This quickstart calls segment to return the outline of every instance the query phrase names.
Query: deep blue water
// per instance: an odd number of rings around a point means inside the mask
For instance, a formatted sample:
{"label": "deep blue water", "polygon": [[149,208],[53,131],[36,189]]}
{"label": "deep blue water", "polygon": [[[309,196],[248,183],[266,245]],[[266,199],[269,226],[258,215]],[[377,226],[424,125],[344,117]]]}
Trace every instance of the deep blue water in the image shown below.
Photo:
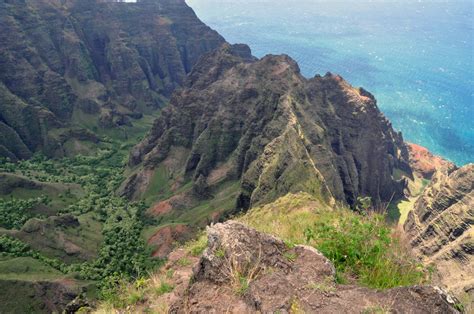
{"label": "deep blue water", "polygon": [[246,43],[251,47],[254,55],[261,57],[269,53],[277,54],[286,53],[298,61],[303,74],[309,77],[329,71],[341,75],[354,86],[362,86],[373,93],[378,100],[379,107],[392,122],[395,128],[403,133],[405,140],[417,143],[427,147],[433,152],[453,161],[460,165],[474,161],[474,24],[474,0],[427,1],[363,1],[353,0],[333,1],[311,0],[186,0],[203,21],[224,36],[230,43]]}

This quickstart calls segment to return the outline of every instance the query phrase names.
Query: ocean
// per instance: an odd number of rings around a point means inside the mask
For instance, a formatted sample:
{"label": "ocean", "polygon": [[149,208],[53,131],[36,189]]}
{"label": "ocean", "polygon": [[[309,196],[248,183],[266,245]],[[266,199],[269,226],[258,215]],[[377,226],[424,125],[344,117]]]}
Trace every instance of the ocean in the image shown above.
{"label": "ocean", "polygon": [[434,153],[461,165],[474,161],[474,10],[474,1],[451,0],[439,1],[397,1],[379,0],[367,1],[345,0],[334,1],[320,0],[271,0],[187,0],[200,19],[224,36],[230,43],[245,43],[250,46],[254,55],[260,57],[269,54],[288,54],[299,63],[302,73],[307,77],[330,72],[339,74],[354,86],[362,86],[377,97],[379,107],[392,122],[394,127],[403,133],[404,139],[427,147]]}

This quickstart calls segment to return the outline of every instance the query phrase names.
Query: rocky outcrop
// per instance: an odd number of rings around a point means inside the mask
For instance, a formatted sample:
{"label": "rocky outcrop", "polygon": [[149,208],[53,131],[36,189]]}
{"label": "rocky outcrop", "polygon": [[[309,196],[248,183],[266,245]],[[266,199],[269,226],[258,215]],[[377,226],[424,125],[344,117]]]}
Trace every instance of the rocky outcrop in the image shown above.
{"label": "rocky outcrop", "polygon": [[414,173],[420,177],[426,179],[431,179],[435,172],[439,169],[446,168],[446,167],[450,168],[454,167],[454,164],[438,156],[434,155],[426,148],[416,144],[410,143],[406,143],[409,151],[409,159],[410,165]]}
{"label": "rocky outcrop", "polygon": [[170,299],[170,313],[259,313],[292,313],[296,312],[311,313],[364,313],[383,312],[406,313],[457,313],[450,300],[440,289],[427,286],[419,286],[398,288],[382,291],[377,291],[355,286],[339,285],[335,283],[335,270],[331,262],[315,249],[305,246],[288,247],[281,240],[254,230],[234,221],[229,221],[223,224],[214,225],[208,229],[208,247],[195,267],[190,281],[183,279]]}
{"label": "rocky outcrop", "polygon": [[241,180],[241,192],[237,202],[238,208],[247,208],[255,204],[269,202],[289,192],[307,191],[329,203],[336,199],[353,205],[359,196],[370,196],[375,204],[399,197],[405,186],[405,181],[394,179],[394,171],[399,168],[411,174],[408,164],[408,152],[399,133],[394,131],[389,121],[381,114],[372,95],[363,89],[353,88],[339,76],[331,74],[307,79],[302,76],[295,61],[284,55],[278,56],[270,55],[256,61],[246,45],[227,45],[203,57],[190,74],[182,89],[174,94],[169,105],[155,122],[148,136],[131,152],[129,164],[133,167],[143,163],[144,170],[131,176],[123,189],[123,194],[131,198],[139,198],[148,172],[160,166],[174,148],[185,147],[186,160],[181,169],[182,176],[192,179],[195,193],[203,195],[198,191],[210,191],[213,187],[227,180]]}
{"label": "rocky outcrop", "polygon": [[442,169],[435,173],[430,184],[414,205],[414,210],[409,213],[404,227],[415,253],[427,263],[433,263],[438,270],[440,282],[462,298],[464,293],[470,295],[471,303],[474,299],[474,255],[474,164],[470,164],[460,168],[450,167]]}
{"label": "rocky outcrop", "polygon": [[75,121],[74,113],[78,110],[93,116],[89,120],[98,119],[97,127],[114,127],[129,123],[129,118],[136,118],[159,107],[177,86],[181,85],[186,75],[201,55],[217,47],[224,42],[223,38],[200,21],[184,1],[172,0],[146,0],[135,4],[117,3],[107,3],[97,0],[25,0],[25,1],[0,1],[0,43],[0,156],[12,158],[28,158],[33,152],[41,150],[50,155],[61,154],[61,140],[56,138],[57,128],[66,129]]}
{"label": "rocky outcrop", "polygon": [[152,256],[160,258],[166,258],[172,251],[174,247],[175,243],[185,242],[185,241],[190,239],[191,231],[186,225],[173,225],[167,226],[161,228],[157,231],[149,238],[147,242],[148,246],[158,248],[152,252]]}

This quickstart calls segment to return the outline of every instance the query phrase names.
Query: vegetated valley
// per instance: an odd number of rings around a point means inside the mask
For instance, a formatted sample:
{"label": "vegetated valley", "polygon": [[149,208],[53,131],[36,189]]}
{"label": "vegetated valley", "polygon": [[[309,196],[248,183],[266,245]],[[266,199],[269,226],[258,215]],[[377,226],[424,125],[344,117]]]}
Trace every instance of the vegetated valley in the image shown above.
{"label": "vegetated valley", "polygon": [[143,0],[132,4],[113,1],[1,1],[0,26],[10,31],[0,34],[0,287],[0,312],[16,313],[39,312],[199,312],[270,313],[282,312],[365,313],[406,312],[455,313],[472,309],[474,169],[472,164],[459,168],[417,145],[405,143],[378,108],[374,96],[362,88],[355,88],[336,74],[303,78],[295,61],[284,55],[256,59],[246,44],[231,45],[204,24],[182,0]]}

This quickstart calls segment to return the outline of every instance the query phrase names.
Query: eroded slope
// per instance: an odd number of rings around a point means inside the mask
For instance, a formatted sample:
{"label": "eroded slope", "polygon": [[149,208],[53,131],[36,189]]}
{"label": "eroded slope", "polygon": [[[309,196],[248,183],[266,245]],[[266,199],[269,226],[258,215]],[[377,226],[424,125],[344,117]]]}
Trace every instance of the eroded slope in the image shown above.
{"label": "eroded slope", "polygon": [[96,128],[107,128],[130,124],[132,120],[161,106],[174,89],[182,83],[186,75],[201,55],[217,47],[224,42],[223,38],[200,21],[184,1],[162,0],[149,0],[134,4],[120,3],[106,3],[97,0],[65,1],[48,0],[28,1],[1,1],[0,6],[0,43],[0,156],[21,159],[30,157],[32,153],[39,150],[49,155],[59,156],[66,153],[64,147],[68,141],[82,140],[97,141],[92,134],[80,130],[81,127]]}
{"label": "eroded slope", "polygon": [[414,210],[409,213],[404,228],[409,236],[411,245],[416,253],[427,263],[431,263],[438,269],[440,276],[439,281],[462,298],[467,294],[470,301],[474,300],[474,279],[472,275],[474,271],[474,231],[473,227],[474,221],[474,165],[470,164],[458,169],[452,166],[437,171],[434,175],[430,184],[414,205]]}
{"label": "eroded slope", "polygon": [[[411,173],[407,162],[408,153],[400,135],[392,129],[391,125],[378,109],[374,97],[365,90],[353,88],[339,76],[329,74],[308,79],[301,75],[297,64],[287,56],[267,56],[259,60],[252,57],[249,49],[246,45],[225,46],[203,57],[190,74],[183,88],[173,95],[169,107],[165,108],[148,135],[130,154],[131,175],[123,187],[122,194],[135,200],[152,193],[158,177],[167,189],[157,189],[151,201],[167,201],[158,207],[171,214],[175,208],[192,212],[191,208],[197,206],[196,199],[214,200],[225,182],[238,185],[237,193],[227,193],[229,199],[227,212],[269,202],[289,192],[306,191],[316,196],[324,203],[331,204],[340,201],[353,205],[359,196],[370,196],[375,204],[388,201],[402,195],[406,182],[394,178],[396,169]],[[207,216],[215,220],[212,211]]]}

